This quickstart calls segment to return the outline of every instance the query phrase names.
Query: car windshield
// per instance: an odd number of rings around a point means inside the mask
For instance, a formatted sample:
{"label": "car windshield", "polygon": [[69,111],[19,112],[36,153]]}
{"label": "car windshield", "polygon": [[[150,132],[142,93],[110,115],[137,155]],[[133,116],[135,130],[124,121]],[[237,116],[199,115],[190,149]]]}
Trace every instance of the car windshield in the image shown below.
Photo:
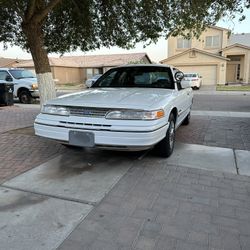
{"label": "car windshield", "polygon": [[197,77],[197,74],[184,74],[184,77]]}
{"label": "car windshield", "polygon": [[129,88],[133,87],[150,88],[161,88],[174,89],[174,81],[173,81],[170,68],[164,67],[159,67],[141,66],[135,67],[124,67],[112,69],[107,72],[93,84],[92,88],[105,87],[112,87]]}
{"label": "car windshield", "polygon": [[13,77],[17,79],[28,78],[35,78],[35,76],[31,71],[27,70],[9,70],[9,71]]}

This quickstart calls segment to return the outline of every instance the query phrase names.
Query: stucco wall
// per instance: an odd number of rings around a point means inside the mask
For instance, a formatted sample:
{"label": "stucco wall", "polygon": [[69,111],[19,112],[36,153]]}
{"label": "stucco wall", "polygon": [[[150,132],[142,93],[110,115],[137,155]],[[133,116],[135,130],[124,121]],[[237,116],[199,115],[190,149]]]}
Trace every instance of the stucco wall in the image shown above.
{"label": "stucco wall", "polygon": [[61,67],[52,67],[53,69],[53,74],[54,78],[58,80],[57,83],[61,84],[66,83],[82,83],[81,74],[80,69],[79,68]]}
{"label": "stucco wall", "polygon": [[213,65],[217,66],[217,71],[216,84],[225,84],[226,78],[226,61],[222,59],[214,57],[209,56],[198,52],[196,50],[195,57],[194,56],[193,58],[191,53],[187,53],[178,57],[167,60],[164,61],[164,64],[173,65],[176,67],[185,66],[204,66]]}
{"label": "stucco wall", "polygon": [[[241,65],[240,76],[243,80],[243,82],[248,83],[250,83],[250,50],[240,47],[237,46],[224,50],[222,54],[224,57],[235,55],[244,56],[241,58],[240,65]],[[235,62],[228,62],[229,64]]]}
{"label": "stucco wall", "polygon": [[[199,38],[200,39],[193,38],[191,42],[191,48],[196,48],[202,50],[204,50],[211,53],[217,53],[219,52],[221,48],[223,48],[227,46],[228,38],[228,34],[227,30],[221,30],[213,28],[207,28],[201,35]],[[186,50],[187,49],[181,49],[177,48],[177,39],[181,37],[170,37],[168,40],[168,57],[178,54]],[[220,46],[216,48],[209,48],[205,47],[206,36],[216,36],[219,35],[220,37]]]}

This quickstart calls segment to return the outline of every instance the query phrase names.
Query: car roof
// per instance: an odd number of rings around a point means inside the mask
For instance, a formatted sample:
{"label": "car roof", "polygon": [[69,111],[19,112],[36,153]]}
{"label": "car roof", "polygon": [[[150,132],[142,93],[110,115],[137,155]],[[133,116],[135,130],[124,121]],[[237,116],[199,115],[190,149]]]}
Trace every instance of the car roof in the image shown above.
{"label": "car roof", "polygon": [[127,65],[123,65],[115,67],[113,68],[120,68],[135,67],[159,67],[166,68],[170,68],[171,66],[164,64],[165,65],[161,64],[125,64]]}
{"label": "car roof", "polygon": [[26,70],[23,68],[0,68],[0,70]]}

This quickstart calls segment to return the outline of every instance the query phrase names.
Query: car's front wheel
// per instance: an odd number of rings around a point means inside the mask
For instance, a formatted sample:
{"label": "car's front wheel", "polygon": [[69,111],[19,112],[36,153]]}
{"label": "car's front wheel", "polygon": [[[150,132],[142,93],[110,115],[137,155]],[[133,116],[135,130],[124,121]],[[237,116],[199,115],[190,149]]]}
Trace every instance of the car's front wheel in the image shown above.
{"label": "car's front wheel", "polygon": [[18,98],[19,96],[19,101],[24,104],[30,104],[32,99],[31,95],[28,90],[23,90],[19,93]]}
{"label": "car's front wheel", "polygon": [[155,151],[157,154],[158,155],[162,157],[169,157],[172,153],[174,148],[175,140],[175,118],[173,113],[171,113],[169,119],[169,127],[166,134],[165,138],[158,143],[155,147]]}

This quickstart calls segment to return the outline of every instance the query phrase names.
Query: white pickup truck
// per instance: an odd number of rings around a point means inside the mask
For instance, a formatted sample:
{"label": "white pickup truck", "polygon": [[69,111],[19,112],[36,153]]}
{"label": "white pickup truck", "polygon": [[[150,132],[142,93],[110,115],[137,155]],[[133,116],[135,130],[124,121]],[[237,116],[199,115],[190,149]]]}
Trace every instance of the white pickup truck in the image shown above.
{"label": "white pickup truck", "polygon": [[103,75],[88,89],[81,92],[65,95],[47,102],[43,107],[41,112],[36,118],[34,126],[36,135],[61,141],[64,144],[83,147],[98,147],[106,149],[125,150],[143,150],[154,147],[159,156],[166,157],[170,156],[174,148],[175,136],[175,131],[180,125],[189,123],[193,96],[192,90],[189,85],[185,86],[181,83],[184,74],[171,66],[155,65],[147,64],[149,65],[132,65],[117,67],[109,70]]}
{"label": "white pickup truck", "polygon": [[37,79],[31,71],[19,68],[0,68],[0,83],[8,83],[10,82],[14,84],[14,90],[13,94],[15,98],[19,98],[20,103],[30,103],[32,100],[32,98],[39,98],[39,92],[38,88]]}

